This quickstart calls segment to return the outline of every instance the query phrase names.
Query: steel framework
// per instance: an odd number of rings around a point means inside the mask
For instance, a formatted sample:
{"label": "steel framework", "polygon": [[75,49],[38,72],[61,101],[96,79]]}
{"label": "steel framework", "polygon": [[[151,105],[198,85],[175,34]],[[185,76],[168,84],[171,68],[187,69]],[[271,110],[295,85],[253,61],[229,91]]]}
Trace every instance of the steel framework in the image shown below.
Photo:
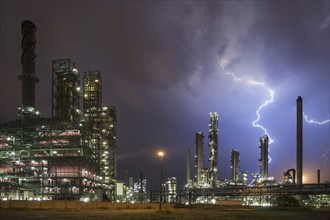
{"label": "steel framework", "polygon": [[[202,198],[205,203],[210,203],[211,200],[214,199],[222,201],[227,200],[233,200],[242,201],[241,205],[273,205],[279,197],[283,195],[298,196],[305,196],[305,198],[312,198],[316,196],[325,196],[330,199],[330,183],[323,183],[321,184],[284,184],[280,185],[258,186],[250,186],[234,185],[226,186],[218,188],[190,189],[184,190],[178,190],[174,193],[168,191],[163,194],[164,198],[171,196],[173,198],[177,198],[171,202],[186,204],[196,204]],[[159,191],[151,191],[150,196],[150,202],[155,202],[159,197]]]}
{"label": "steel framework", "polygon": [[16,199],[27,199],[31,198],[46,199],[75,199],[86,198],[95,199],[94,194],[97,188],[101,188],[101,182],[97,180],[95,173],[96,168],[96,164],[91,158],[91,151],[87,146],[83,144],[82,137],[80,130],[76,128],[65,128],[58,124],[51,124],[47,124],[28,127],[8,128],[0,130],[0,176],[1,196]]}

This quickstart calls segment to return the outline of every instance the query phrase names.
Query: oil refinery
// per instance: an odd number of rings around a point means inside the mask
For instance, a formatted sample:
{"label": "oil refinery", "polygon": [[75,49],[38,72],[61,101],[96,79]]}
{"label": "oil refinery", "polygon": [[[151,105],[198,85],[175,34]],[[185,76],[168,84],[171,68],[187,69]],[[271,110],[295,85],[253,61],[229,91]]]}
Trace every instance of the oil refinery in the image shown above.
{"label": "oil refinery", "polygon": [[251,174],[253,181],[249,182],[248,171],[240,171],[240,153],[238,148],[232,149],[230,162],[231,174],[231,180],[219,179],[219,117],[217,112],[211,112],[209,116],[210,120],[208,133],[209,143],[208,167],[204,162],[204,135],[202,131],[195,132],[195,155],[191,157],[192,151],[188,148],[186,158],[186,181],[182,190],[177,188],[177,177],[166,177],[164,182],[161,175],[160,189],[147,192],[147,181],[141,173],[138,182],[133,183],[133,178],[127,176],[125,181],[117,180],[117,142],[116,138],[117,122],[116,106],[102,106],[102,77],[99,71],[86,71],[81,75],[74,62],[69,59],[58,59],[52,61],[51,103],[51,118],[41,118],[35,98],[35,85],[39,82],[36,70],[36,25],[29,21],[24,21],[21,28],[22,36],[21,48],[22,52],[21,60],[22,72],[18,77],[22,85],[22,102],[18,109],[18,119],[0,124],[0,200],[77,200],[86,202],[92,201],[131,202],[162,202],[188,204],[206,203],[210,204],[264,206],[271,206],[280,204],[284,202],[283,197],[291,197],[301,205],[325,205],[330,206],[330,183],[320,183],[320,171],[318,171],[318,182],[314,184],[304,184],[302,179],[303,171],[303,99],[299,96],[296,103],[297,107],[297,128],[296,168],[291,168],[283,173],[283,179],[279,182],[269,175],[269,136],[265,135],[259,138],[260,158],[258,162],[261,172]]}
{"label": "oil refinery", "polygon": [[269,162],[269,136],[265,135],[259,139],[260,145],[259,173],[252,173],[252,182],[248,183],[248,171],[240,173],[239,158],[240,154],[238,149],[231,149],[231,179],[219,179],[218,174],[218,115],[215,111],[210,113],[209,138],[210,155],[208,159],[209,163],[209,167],[204,167],[204,134],[200,131],[195,133],[196,153],[194,157],[195,176],[191,179],[191,152],[189,147],[187,151],[186,176],[186,183],[183,190],[169,190],[168,184],[163,184],[163,190],[166,192],[162,201],[171,201],[167,199],[170,195],[174,198],[176,198],[176,202],[188,205],[201,203],[206,204],[232,205],[265,206],[287,205],[292,206],[302,205],[315,206],[330,206],[330,183],[320,183],[320,170],[317,170],[318,180],[317,184],[303,184],[302,180],[303,170],[303,131],[303,113],[302,109],[303,105],[303,99],[299,96],[296,103],[297,107],[297,153],[296,155],[297,165],[296,169],[292,168],[283,173],[283,179],[278,183],[273,177],[269,176],[268,170]]}
{"label": "oil refinery", "polygon": [[[36,199],[40,200],[57,199],[92,201],[113,200],[115,196],[117,169],[116,142],[116,108],[112,106],[102,106],[102,80],[101,73],[97,71],[88,71],[83,74],[83,82],[80,86],[80,74],[74,63],[69,59],[52,60],[52,91],[51,118],[41,118],[35,104],[35,85],[38,81],[36,70],[36,27],[31,21],[23,21],[22,26],[22,74],[18,77],[22,83],[22,104],[18,109],[19,119],[0,124],[0,192],[2,198],[15,200]],[[84,108],[80,109],[80,102],[82,98]]]}

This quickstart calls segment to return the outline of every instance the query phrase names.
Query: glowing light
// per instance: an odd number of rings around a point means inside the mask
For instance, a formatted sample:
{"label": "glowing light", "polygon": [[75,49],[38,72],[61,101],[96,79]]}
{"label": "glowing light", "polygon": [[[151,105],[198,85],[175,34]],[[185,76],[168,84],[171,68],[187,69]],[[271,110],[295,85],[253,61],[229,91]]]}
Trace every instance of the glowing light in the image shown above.
{"label": "glowing light", "polygon": [[158,151],[158,156],[163,157],[164,156],[164,152],[160,151],[159,153]]}
{"label": "glowing light", "polygon": [[306,173],[304,173],[302,177],[302,182],[305,183],[312,183],[312,182],[310,177],[311,176]]}

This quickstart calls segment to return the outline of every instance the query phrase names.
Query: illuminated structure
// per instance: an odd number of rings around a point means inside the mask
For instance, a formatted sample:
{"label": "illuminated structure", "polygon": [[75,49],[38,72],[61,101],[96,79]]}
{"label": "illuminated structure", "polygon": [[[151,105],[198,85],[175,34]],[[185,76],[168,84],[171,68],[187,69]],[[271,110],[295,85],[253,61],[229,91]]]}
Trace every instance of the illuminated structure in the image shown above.
{"label": "illuminated structure", "polygon": [[196,146],[195,167],[196,174],[195,177],[197,185],[204,185],[206,182],[206,173],[204,172],[203,165],[204,155],[203,151],[204,151],[203,143],[204,145],[203,140],[204,136],[202,132],[198,132],[195,134],[196,140]]}
{"label": "illuminated structure", "polygon": [[234,149],[231,152],[231,167],[232,171],[231,178],[232,183],[236,184],[239,180],[239,155],[240,155],[238,150]]}
{"label": "illuminated structure", "polygon": [[106,186],[110,186],[107,192],[108,197],[113,197],[114,195],[115,180],[117,175],[116,172],[116,128],[116,110],[114,106],[102,107],[102,80],[100,72],[96,71],[90,71],[85,73],[84,72],[83,99],[83,119],[81,124],[84,129],[84,138],[85,142],[92,150],[92,157],[99,167],[97,174],[102,181]]}
{"label": "illuminated structure", "polygon": [[261,155],[260,160],[259,158],[260,164],[259,162],[260,170],[260,178],[263,179],[267,179],[268,177],[268,144],[269,142],[268,135],[265,135],[259,139],[260,143]]}
{"label": "illuminated structure", "polygon": [[133,182],[133,177],[129,177],[129,183],[126,187],[126,194],[122,201],[127,202],[133,203],[140,202],[148,202],[148,195],[146,190],[147,182],[147,181],[143,176],[142,172],[140,172],[140,177],[138,181],[139,182]]}
{"label": "illuminated structure", "polygon": [[209,134],[210,143],[209,141],[210,151],[210,155],[209,159],[210,163],[209,174],[209,182],[211,186],[211,187],[215,187],[218,179],[218,130],[218,114],[215,112],[211,112],[210,115]]}
{"label": "illuminated structure", "polygon": [[295,169],[291,168],[293,169],[290,169],[285,172],[283,172],[283,178],[282,183],[285,184],[295,184],[296,173]]}
{"label": "illuminated structure", "polygon": [[190,154],[190,150],[188,147],[187,152],[187,159],[186,163],[187,161],[186,167],[187,171],[186,172],[186,179],[187,183],[186,187],[191,187],[192,183],[191,176],[191,162],[190,158],[191,158]]}
{"label": "illuminated structure", "polygon": [[[221,179],[217,179],[218,133],[218,115],[215,113],[210,113],[211,124],[209,124],[210,150],[210,169],[202,168],[203,164],[203,136],[202,132],[196,132],[195,180],[192,184],[187,183],[183,191],[177,190],[175,194],[177,199],[168,200],[168,202],[174,202],[188,205],[201,203],[206,204],[233,205],[263,206],[296,205],[300,203],[306,205],[321,206],[330,206],[330,183],[320,183],[320,170],[317,171],[318,179],[317,184],[295,184],[296,170],[290,169],[283,173],[283,180],[277,184],[273,177],[269,177],[268,172],[269,159],[268,155],[270,139],[268,135],[259,138],[260,146],[260,160],[259,158],[260,173],[256,172],[252,173],[252,182],[248,184],[248,171],[243,171],[240,180],[239,169],[239,151],[234,148],[231,152],[231,180]],[[298,149],[303,140],[299,140],[302,136],[302,124],[298,123],[297,126]],[[298,97],[298,120],[302,115],[302,110],[301,101]],[[151,202],[156,201],[159,191],[151,192]],[[187,171],[190,171],[189,161],[190,159],[190,151],[188,151],[187,158]],[[297,151],[297,161],[302,162],[302,152]],[[170,197],[172,192],[166,191],[164,197]],[[205,179],[202,174],[207,174]],[[187,172],[187,181],[189,180]]]}
{"label": "illuminated structure", "polygon": [[176,200],[177,183],[177,181],[175,177],[171,177],[167,179],[166,184],[166,201],[169,202],[175,202]]}
{"label": "illuminated structure", "polygon": [[[114,107],[98,107],[95,115],[89,114],[88,101],[91,95],[88,90],[82,92],[80,86],[79,73],[73,62],[69,59],[53,60],[52,65],[52,107],[51,118],[41,118],[35,109],[34,84],[38,81],[35,75],[35,25],[29,21],[24,21],[22,25],[22,58],[23,74],[19,77],[22,81],[22,105],[19,112],[20,117],[16,120],[0,124],[0,197],[15,199],[45,199],[94,200],[114,199],[115,195],[116,169],[116,141],[115,137],[116,121],[116,111]],[[81,96],[85,96],[84,103],[83,116],[80,108],[79,101]]]}

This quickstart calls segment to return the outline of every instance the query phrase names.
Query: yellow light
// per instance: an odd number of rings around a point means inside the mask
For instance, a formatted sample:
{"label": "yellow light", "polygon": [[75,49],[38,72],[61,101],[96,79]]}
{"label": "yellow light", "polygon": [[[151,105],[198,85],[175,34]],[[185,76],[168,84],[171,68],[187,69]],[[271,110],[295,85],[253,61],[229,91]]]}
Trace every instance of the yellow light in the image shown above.
{"label": "yellow light", "polygon": [[159,156],[163,157],[164,156],[164,152],[160,151],[158,153]]}
{"label": "yellow light", "polygon": [[303,184],[312,183],[312,182],[309,175],[307,173],[302,176],[302,180]]}

